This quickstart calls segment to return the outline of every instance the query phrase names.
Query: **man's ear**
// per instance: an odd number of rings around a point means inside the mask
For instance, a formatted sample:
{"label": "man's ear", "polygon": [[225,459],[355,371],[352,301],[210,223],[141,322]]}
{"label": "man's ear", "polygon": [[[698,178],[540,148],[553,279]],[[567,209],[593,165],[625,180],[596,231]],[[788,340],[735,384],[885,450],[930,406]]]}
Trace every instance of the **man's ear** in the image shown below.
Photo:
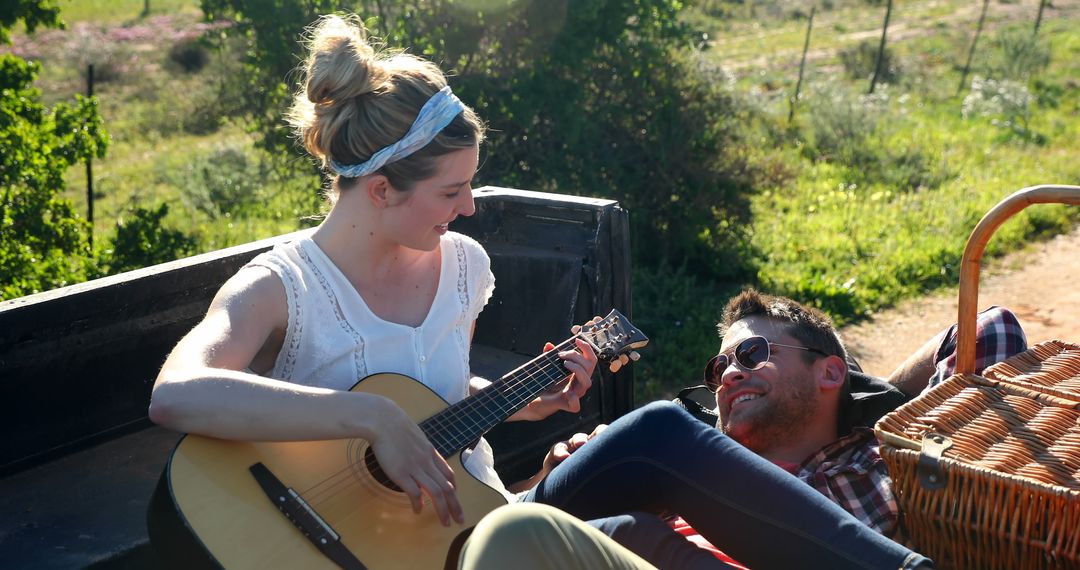
{"label": "man's ear", "polygon": [[826,390],[836,390],[841,388],[844,384],[847,374],[847,366],[844,360],[838,356],[832,355],[823,358],[817,362],[818,376],[819,387]]}
{"label": "man's ear", "polygon": [[367,197],[376,208],[387,208],[390,204],[390,197],[392,189],[388,179],[383,175],[373,175],[364,184],[363,189]]}

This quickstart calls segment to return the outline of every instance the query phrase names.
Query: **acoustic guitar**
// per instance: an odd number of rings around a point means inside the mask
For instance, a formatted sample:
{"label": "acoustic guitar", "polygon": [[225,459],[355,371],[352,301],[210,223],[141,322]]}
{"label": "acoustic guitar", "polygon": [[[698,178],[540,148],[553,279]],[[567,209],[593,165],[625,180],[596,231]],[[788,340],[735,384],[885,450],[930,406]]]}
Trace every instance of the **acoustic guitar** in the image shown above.
{"label": "acoustic guitar", "polygon": [[451,406],[417,380],[399,374],[376,374],[362,379],[351,390],[392,398],[415,421],[455,472],[458,496],[466,519],[465,525],[442,526],[428,498],[420,515],[413,512],[409,498],[384,475],[368,442],[362,439],[291,442],[240,442],[186,434],[173,451],[155,492],[148,519],[151,541],[162,558],[183,568],[210,567],[268,569],[368,568],[372,569],[437,568],[456,563],[456,550],[468,532],[485,515],[506,502],[503,495],[471,476],[462,466],[460,454],[490,429],[569,376],[557,352],[574,348],[575,337],[590,342],[600,360],[608,361],[647,344],[649,340],[616,310],[609,315],[471,396]]}

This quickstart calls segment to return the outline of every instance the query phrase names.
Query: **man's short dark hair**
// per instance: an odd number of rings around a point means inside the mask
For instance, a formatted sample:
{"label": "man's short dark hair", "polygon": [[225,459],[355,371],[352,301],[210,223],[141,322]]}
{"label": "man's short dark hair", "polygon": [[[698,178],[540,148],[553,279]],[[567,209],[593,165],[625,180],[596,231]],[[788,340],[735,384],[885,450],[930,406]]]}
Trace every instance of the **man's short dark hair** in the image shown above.
{"label": "man's short dark hair", "polygon": [[717,326],[722,337],[735,322],[754,316],[763,316],[784,325],[787,333],[807,347],[818,350],[826,354],[838,356],[847,363],[847,353],[829,316],[818,310],[801,304],[788,298],[764,294],[752,289],[747,289],[729,301],[724,310],[722,322]]}

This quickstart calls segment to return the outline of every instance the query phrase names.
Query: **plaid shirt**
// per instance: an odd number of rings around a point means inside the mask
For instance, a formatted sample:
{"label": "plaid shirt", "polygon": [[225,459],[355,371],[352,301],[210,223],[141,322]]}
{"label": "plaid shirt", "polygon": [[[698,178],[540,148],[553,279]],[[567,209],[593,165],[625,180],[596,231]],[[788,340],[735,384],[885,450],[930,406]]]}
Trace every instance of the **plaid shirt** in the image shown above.
{"label": "plaid shirt", "polygon": [[879,442],[870,428],[855,428],[850,434],[826,446],[800,464],[793,474],[878,532],[895,540],[899,529],[899,509],[892,491],[892,482],[885,463],[879,452]]}
{"label": "plaid shirt", "polygon": [[[859,520],[885,536],[902,543],[906,541],[899,523],[900,512],[892,489],[892,481],[879,451],[880,445],[872,430],[867,428],[854,428],[851,433],[826,446],[804,461],[793,471],[794,475],[836,503]],[[1026,337],[1017,319],[1008,309],[992,307],[978,314],[976,324],[976,374],[986,367],[1027,349]],[[955,369],[956,329],[954,324],[945,334],[935,356],[937,372],[930,380],[928,387],[936,385],[953,374]],[[691,536],[691,530],[679,532],[685,536]]]}
{"label": "plaid shirt", "polygon": [[[993,306],[977,315],[976,326],[976,351],[975,372],[980,373],[985,368],[1011,356],[1027,350],[1026,336],[1014,314],[1007,309]],[[937,371],[931,378],[928,387],[936,386],[955,372],[956,352],[956,337],[957,325],[953,324],[940,344],[935,357]]]}
{"label": "plaid shirt", "polygon": [[[794,474],[863,522],[880,533],[899,542],[904,542],[899,523],[899,511],[892,489],[892,482],[879,451],[880,444],[870,429],[856,427],[852,433],[823,448],[800,465]],[[1027,349],[1026,337],[1015,315],[1010,310],[994,306],[980,313],[976,321],[976,374],[991,365]],[[938,384],[954,373],[956,357],[956,324],[946,332],[935,355],[936,373],[930,378],[928,388]]]}

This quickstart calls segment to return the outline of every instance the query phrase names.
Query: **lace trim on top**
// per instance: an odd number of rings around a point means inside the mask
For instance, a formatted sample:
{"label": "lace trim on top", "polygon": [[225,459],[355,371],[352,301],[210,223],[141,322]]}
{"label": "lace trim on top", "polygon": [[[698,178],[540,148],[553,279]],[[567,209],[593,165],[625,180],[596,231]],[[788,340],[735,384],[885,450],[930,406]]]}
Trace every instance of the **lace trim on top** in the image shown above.
{"label": "lace trim on top", "polygon": [[469,296],[467,276],[467,264],[465,248],[455,240],[454,246],[457,254],[459,268],[458,275],[458,290],[461,303],[463,309],[463,313],[466,317],[470,313]]}
{"label": "lace trim on top", "polygon": [[321,269],[313,262],[308,253],[304,248],[298,246],[297,251],[307,266],[315,275],[327,295],[332,301],[333,310],[339,324],[344,331],[352,337],[355,348],[353,355],[356,374],[355,378],[363,378],[367,376],[366,366],[364,358],[364,340],[361,334],[350,324],[346,318],[337,296]]}
{"label": "lace trim on top", "polygon": [[452,242],[456,252],[458,261],[458,289],[461,306],[461,321],[457,330],[457,339],[460,346],[466,377],[471,376],[469,361],[469,339],[466,331],[471,331],[471,325],[469,321],[470,309],[469,298],[467,262],[464,244],[455,238]]}
{"label": "lace trim on top", "polygon": [[264,267],[279,277],[283,284],[286,294],[289,321],[286,326],[286,344],[282,347],[281,366],[281,377],[286,378],[291,378],[296,362],[297,353],[304,331],[300,311],[299,298],[301,294],[294,274],[287,266],[278,259],[273,257],[266,257],[248,265]]}

